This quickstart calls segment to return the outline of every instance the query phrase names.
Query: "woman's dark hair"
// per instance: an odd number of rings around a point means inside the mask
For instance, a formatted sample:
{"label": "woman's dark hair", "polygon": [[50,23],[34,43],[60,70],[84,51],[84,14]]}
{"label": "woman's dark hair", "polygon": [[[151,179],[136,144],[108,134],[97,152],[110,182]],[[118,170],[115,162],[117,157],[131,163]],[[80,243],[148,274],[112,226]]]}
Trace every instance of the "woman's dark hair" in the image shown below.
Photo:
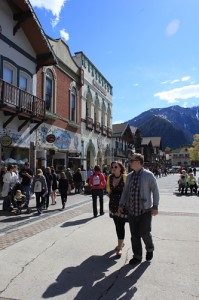
{"label": "woman's dark hair", "polygon": [[9,171],[15,167],[12,165],[8,165],[7,170],[8,171]]}
{"label": "woman's dark hair", "polygon": [[94,171],[99,171],[100,173],[101,170],[99,165],[97,165],[94,167]]}
{"label": "woman's dark hair", "polygon": [[113,161],[111,164],[111,169],[114,163],[115,164],[119,165],[120,169],[120,173],[123,174],[125,173],[125,169],[122,163],[123,162],[117,161]]}

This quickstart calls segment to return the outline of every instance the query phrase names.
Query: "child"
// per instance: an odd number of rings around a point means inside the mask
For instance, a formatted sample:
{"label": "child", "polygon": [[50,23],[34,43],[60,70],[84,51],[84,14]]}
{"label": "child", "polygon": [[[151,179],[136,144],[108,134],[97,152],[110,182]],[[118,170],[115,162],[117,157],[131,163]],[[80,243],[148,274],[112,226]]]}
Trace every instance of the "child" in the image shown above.
{"label": "child", "polygon": [[22,206],[26,200],[26,196],[23,194],[22,194],[21,190],[16,190],[16,194],[14,195],[14,199],[13,199],[16,204],[17,209],[16,212],[17,214],[22,212],[21,211]]}
{"label": "child", "polygon": [[21,190],[16,190],[16,193],[14,197],[14,201],[17,202],[22,202],[20,203],[24,202],[24,201],[26,197],[24,194],[22,194]]}

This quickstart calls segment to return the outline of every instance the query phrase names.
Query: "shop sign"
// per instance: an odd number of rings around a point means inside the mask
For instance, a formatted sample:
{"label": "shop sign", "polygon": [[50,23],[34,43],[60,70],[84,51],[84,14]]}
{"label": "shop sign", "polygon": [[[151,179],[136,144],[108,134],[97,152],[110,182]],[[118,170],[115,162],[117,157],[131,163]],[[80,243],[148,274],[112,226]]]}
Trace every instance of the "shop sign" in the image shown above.
{"label": "shop sign", "polygon": [[5,135],[1,137],[0,142],[3,147],[9,147],[12,143],[12,139],[9,135]]}
{"label": "shop sign", "polygon": [[53,134],[49,134],[48,136],[47,134],[46,141],[49,143],[54,143],[56,139],[55,135]]}
{"label": "shop sign", "polygon": [[69,155],[67,155],[71,158],[76,157],[80,157],[81,155],[81,153],[77,152],[69,152]]}

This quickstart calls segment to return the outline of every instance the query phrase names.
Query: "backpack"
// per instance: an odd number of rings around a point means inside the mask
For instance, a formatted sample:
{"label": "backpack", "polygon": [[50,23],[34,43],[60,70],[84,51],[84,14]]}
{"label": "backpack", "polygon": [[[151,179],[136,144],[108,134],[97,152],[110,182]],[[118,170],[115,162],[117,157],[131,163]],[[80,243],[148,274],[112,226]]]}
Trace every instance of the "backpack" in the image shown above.
{"label": "backpack", "polygon": [[93,185],[95,186],[99,186],[100,184],[100,176],[98,175],[94,175],[93,178]]}
{"label": "backpack", "polygon": [[34,193],[37,192],[42,192],[42,182],[40,180],[36,180],[34,186]]}

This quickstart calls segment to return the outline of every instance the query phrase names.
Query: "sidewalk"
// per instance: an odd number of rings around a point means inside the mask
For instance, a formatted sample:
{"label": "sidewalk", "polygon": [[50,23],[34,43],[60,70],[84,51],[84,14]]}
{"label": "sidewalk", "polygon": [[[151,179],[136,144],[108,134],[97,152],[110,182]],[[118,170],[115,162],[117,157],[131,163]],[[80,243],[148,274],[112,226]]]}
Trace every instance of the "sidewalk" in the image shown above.
{"label": "sidewalk", "polygon": [[[24,226],[17,230],[5,234],[6,238],[15,233],[16,238],[26,230],[27,238],[15,242],[0,252],[0,259],[1,263],[0,274],[1,279],[0,286],[0,297],[8,299],[35,300],[51,298],[55,299],[72,300],[98,299],[109,300],[122,299],[145,300],[174,299],[184,300],[195,299],[199,297],[199,262],[198,258],[199,248],[199,233],[198,229],[199,219],[199,196],[182,196],[175,194],[178,175],[171,175],[166,177],[157,179],[160,190],[161,198],[158,216],[153,218],[153,233],[155,247],[154,258],[151,263],[146,262],[144,258],[142,263],[134,268],[127,263],[132,258],[132,254],[128,224],[126,226],[126,232],[125,245],[122,257],[117,260],[113,250],[116,245],[116,235],[113,222],[108,215],[108,197],[105,197],[105,215],[97,218],[92,218],[92,204],[90,196],[78,195],[69,197],[68,207],[73,204],[80,205],[54,215],[37,221],[33,224]],[[32,236],[27,234],[34,225],[42,229]],[[57,219],[57,223],[50,224]],[[5,235],[1,233],[0,237]]]}

